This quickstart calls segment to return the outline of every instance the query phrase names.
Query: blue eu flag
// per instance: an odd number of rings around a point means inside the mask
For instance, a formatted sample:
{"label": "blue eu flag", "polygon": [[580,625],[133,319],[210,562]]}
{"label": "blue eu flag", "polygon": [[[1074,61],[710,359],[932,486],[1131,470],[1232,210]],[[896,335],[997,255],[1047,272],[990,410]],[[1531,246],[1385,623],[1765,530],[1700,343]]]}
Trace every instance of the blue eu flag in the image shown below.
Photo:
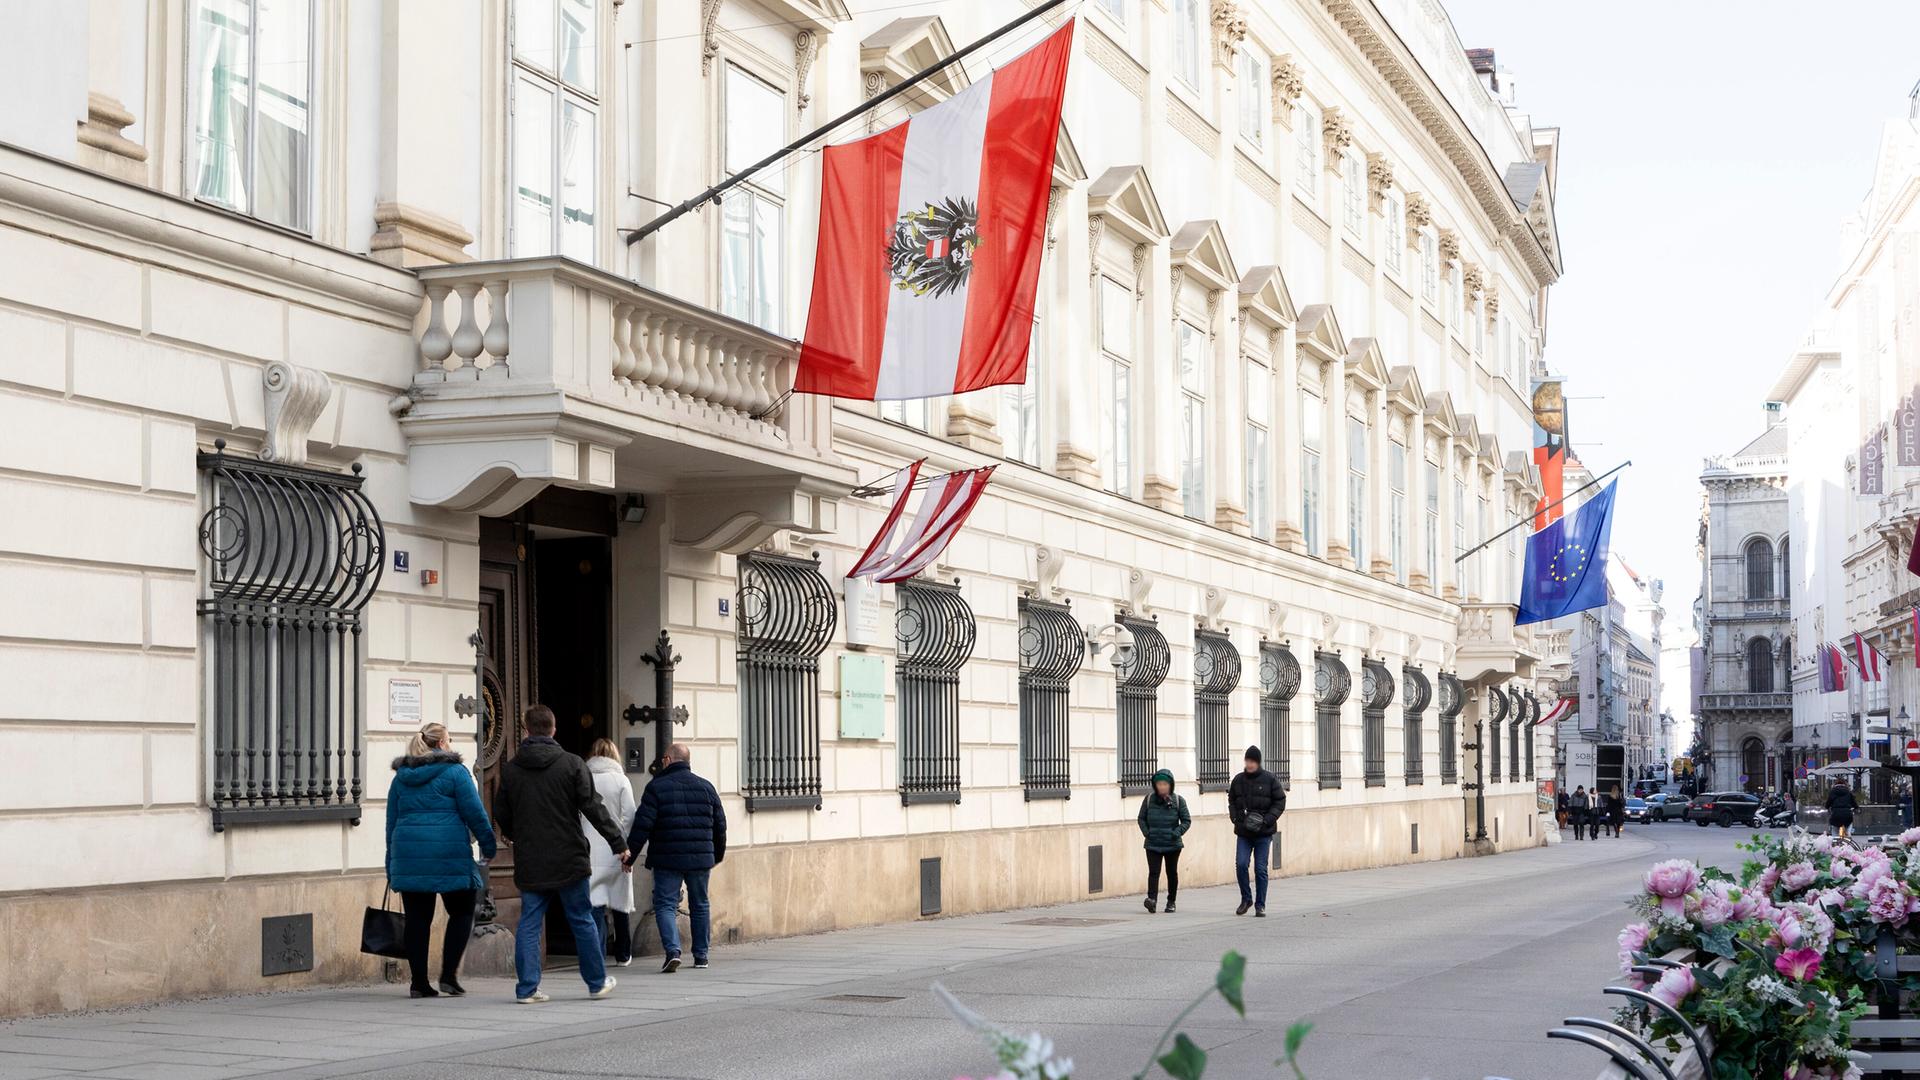
{"label": "blue eu flag", "polygon": [[1529,539],[1516,626],[1538,622],[1605,605],[1609,601],[1605,570],[1608,553],[1616,480],[1578,509],[1572,517],[1559,519]]}

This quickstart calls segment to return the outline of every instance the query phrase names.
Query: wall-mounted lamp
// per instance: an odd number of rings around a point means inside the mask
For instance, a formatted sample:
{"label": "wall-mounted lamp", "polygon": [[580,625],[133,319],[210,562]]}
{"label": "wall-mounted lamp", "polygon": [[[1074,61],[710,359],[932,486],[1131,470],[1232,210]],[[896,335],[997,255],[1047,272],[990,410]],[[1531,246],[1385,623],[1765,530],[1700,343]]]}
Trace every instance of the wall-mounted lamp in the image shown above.
{"label": "wall-mounted lamp", "polygon": [[1090,624],[1085,628],[1089,659],[1097,658],[1103,650],[1110,646],[1113,650],[1112,664],[1117,667],[1127,667],[1132,661],[1135,644],[1132,632],[1119,622],[1114,622],[1097,626]]}
{"label": "wall-mounted lamp", "polygon": [[627,524],[638,525],[644,521],[647,511],[647,507],[643,497],[637,494],[630,494],[624,499],[621,509],[622,520]]}

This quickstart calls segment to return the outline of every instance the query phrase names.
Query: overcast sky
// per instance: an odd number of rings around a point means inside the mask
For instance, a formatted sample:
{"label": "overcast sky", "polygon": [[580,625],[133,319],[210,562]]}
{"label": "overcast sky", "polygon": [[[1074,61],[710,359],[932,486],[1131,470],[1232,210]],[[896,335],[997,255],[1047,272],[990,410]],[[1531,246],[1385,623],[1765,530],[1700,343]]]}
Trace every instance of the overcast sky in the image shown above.
{"label": "overcast sky", "polygon": [[1623,0],[1602,5],[1531,0],[1443,0],[1466,48],[1493,47],[1537,125],[1562,128],[1557,215],[1567,273],[1551,294],[1546,361],[1566,376],[1573,449],[1596,473],[1630,457],[1635,464],[1621,475],[1613,548],[1640,572],[1665,579],[1669,625],[1689,623],[1700,574],[1695,552],[1702,457],[1736,450],[1764,429],[1762,401],[1839,270],[1839,226],[1867,193],[1882,122],[1906,114],[1908,93],[1920,76],[1920,4],[1907,0],[1850,0],[1845,4]]}

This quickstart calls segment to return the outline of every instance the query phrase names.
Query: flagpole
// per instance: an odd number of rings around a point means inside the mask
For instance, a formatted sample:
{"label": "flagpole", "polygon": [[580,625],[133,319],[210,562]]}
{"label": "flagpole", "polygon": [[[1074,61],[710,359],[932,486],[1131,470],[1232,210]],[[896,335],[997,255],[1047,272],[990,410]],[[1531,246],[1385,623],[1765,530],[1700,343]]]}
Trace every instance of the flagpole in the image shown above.
{"label": "flagpole", "polygon": [[723,194],[763,169],[796,152],[835,129],[914,87],[943,69],[960,61],[981,48],[1034,20],[1066,4],[1070,0],[1046,0],[1039,6],[947,57],[935,62],[889,89],[866,100],[810,132],[685,201],[631,232],[625,239],[628,246],[639,242],[673,221],[709,202],[717,203]]}
{"label": "flagpole", "polygon": [[[1573,496],[1596,485],[1608,477],[1631,465],[1630,459],[1604,473],[1552,503],[1534,510],[1536,516],[1560,505]],[[1516,522],[1472,548],[1456,556],[1455,562],[1458,563],[1489,546],[1509,533],[1530,523],[1533,519],[1529,517]]]}

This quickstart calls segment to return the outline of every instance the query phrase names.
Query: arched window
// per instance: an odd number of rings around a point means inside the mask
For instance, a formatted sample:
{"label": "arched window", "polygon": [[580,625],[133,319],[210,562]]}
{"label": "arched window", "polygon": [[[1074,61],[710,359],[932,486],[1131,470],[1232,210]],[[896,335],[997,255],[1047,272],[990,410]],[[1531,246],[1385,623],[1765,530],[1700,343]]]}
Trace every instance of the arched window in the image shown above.
{"label": "arched window", "polygon": [[1775,596],[1773,587],[1774,557],[1772,544],[1764,538],[1755,538],[1748,543],[1745,550],[1746,576],[1747,580],[1746,599],[1767,599]]}
{"label": "arched window", "polygon": [[1741,754],[1742,788],[1748,791],[1759,791],[1763,783],[1766,759],[1764,744],[1759,737],[1750,737],[1743,741]]}
{"label": "arched window", "polygon": [[1779,553],[1781,593],[1782,599],[1789,599],[1791,594],[1792,564],[1790,558],[1790,539],[1784,536],[1780,542]]}
{"label": "arched window", "polygon": [[1766,637],[1755,637],[1749,641],[1747,649],[1747,669],[1749,693],[1772,693],[1774,688],[1774,660],[1771,642]]}

